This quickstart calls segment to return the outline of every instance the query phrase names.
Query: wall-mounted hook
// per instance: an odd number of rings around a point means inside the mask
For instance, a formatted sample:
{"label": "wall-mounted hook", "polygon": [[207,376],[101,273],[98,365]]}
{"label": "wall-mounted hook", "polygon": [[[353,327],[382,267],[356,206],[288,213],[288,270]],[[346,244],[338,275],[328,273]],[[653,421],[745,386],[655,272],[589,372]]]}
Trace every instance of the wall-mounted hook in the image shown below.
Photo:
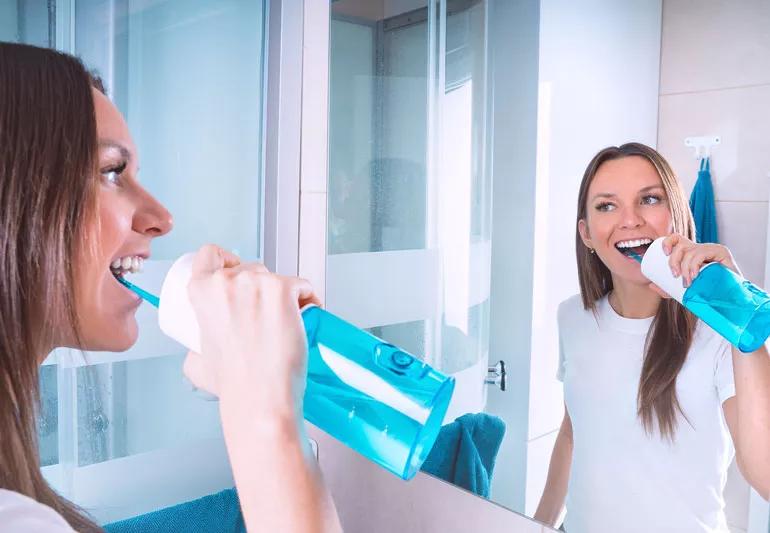
{"label": "wall-mounted hook", "polygon": [[695,152],[695,158],[699,159],[710,156],[711,147],[717,145],[721,144],[721,136],[717,135],[710,136],[705,136],[689,137],[685,138],[684,143],[686,146],[694,148]]}

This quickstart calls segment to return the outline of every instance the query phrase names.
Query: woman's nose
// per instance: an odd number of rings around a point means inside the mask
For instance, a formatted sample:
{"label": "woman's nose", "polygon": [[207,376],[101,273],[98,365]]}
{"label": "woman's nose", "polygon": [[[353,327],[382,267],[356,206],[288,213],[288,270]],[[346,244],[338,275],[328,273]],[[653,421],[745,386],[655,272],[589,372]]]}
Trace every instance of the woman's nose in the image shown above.
{"label": "woman's nose", "polygon": [[644,220],[638,211],[638,210],[632,207],[628,207],[630,208],[625,208],[622,212],[622,223],[623,227],[628,228],[635,228],[641,226],[644,222]]}
{"label": "woman's nose", "polygon": [[151,195],[142,189],[140,196],[140,203],[134,215],[133,226],[134,231],[150,237],[158,237],[166,234],[173,228],[173,219],[171,213]]}

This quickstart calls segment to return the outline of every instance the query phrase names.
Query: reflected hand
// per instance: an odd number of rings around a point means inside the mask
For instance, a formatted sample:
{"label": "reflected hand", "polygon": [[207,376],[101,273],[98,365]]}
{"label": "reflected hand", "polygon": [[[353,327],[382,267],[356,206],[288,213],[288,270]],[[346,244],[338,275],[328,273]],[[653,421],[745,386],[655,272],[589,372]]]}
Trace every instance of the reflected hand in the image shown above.
{"label": "reflected hand", "polygon": [[[696,243],[679,234],[671,234],[663,242],[663,250],[669,258],[669,263],[672,273],[675,277],[682,276],[683,287],[689,287],[700,271],[701,266],[708,263],[717,262],[739,274],[740,272],[729,249],[723,245],[711,243]],[[659,288],[650,286],[657,292],[664,294]]]}

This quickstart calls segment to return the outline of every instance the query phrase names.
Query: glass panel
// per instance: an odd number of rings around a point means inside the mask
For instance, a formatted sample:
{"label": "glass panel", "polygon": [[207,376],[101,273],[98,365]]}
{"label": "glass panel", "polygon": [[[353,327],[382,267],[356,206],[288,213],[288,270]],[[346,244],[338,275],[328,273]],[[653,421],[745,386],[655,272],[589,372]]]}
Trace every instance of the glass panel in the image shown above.
{"label": "glass panel", "polygon": [[38,418],[38,433],[41,467],[59,463],[58,437],[59,433],[58,414],[58,394],[57,365],[45,365],[40,368],[39,380],[41,395],[41,400]]}
{"label": "glass panel", "polygon": [[52,4],[51,0],[0,0],[0,41],[19,42],[43,47],[54,46],[54,30]]}
{"label": "glass panel", "polygon": [[[379,10],[362,14],[353,8],[353,2],[340,2],[331,6],[335,17],[331,22],[330,114],[329,131],[329,254],[424,248],[425,241],[428,56],[427,50],[428,30],[426,20],[427,8],[414,14],[421,22],[409,25],[405,20],[384,20],[378,17]],[[417,7],[425,7],[427,2],[416,2]]]}
{"label": "glass panel", "polygon": [[117,458],[164,448],[178,447],[195,440],[221,436],[217,403],[205,401],[193,393],[182,377],[182,355],[81,367],[77,369],[78,466],[83,466]]}
{"label": "glass panel", "polygon": [[264,8],[262,1],[225,0],[214,3],[204,0],[171,0],[148,2],[141,0],[77,0],[76,5],[75,52],[102,75],[114,100],[126,117],[141,157],[141,177],[146,186],[174,215],[176,228],[170,237],[159,240],[152,251],[155,259],[173,259],[208,242],[215,242],[251,260],[261,257],[262,123]]}
{"label": "glass panel", "polygon": [[[406,1],[396,4],[374,0],[344,0],[332,3],[330,77],[328,254],[338,256],[326,272],[334,291],[326,299],[347,311],[349,320],[376,325],[371,331],[452,374],[485,361],[488,350],[488,306],[490,261],[491,191],[488,167],[487,84],[487,3],[482,0]],[[386,299],[376,293],[382,282],[373,272],[399,272],[406,278],[388,281],[391,293],[410,287],[387,301],[404,309],[404,320],[382,324],[369,318],[367,304],[351,305],[347,300],[366,292],[374,302]],[[358,279],[337,281],[335,269],[344,267]],[[346,288],[353,282],[360,283],[359,291]],[[418,308],[423,320],[413,320]],[[373,254],[364,260],[360,253]],[[425,253],[399,253],[408,250]]]}

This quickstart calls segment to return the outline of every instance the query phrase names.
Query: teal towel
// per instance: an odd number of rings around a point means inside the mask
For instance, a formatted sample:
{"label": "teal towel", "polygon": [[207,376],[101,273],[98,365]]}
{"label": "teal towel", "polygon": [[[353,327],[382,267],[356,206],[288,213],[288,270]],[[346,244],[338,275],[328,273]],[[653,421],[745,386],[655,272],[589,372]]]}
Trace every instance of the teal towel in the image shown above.
{"label": "teal towel", "polygon": [[240,509],[238,498],[235,489],[229,489],[195,500],[103,526],[105,530],[109,533],[246,533],[245,525]]}
{"label": "teal towel", "polygon": [[505,424],[500,418],[484,413],[462,415],[450,424],[443,426],[433,447],[421,469],[425,472],[450,482],[483,497],[488,497],[497,454],[505,433]]}
{"label": "teal towel", "polygon": [[718,235],[714,194],[710,171],[710,162],[709,158],[702,158],[697,180],[691,194],[689,204],[695,220],[697,242],[702,243],[718,243]]}

